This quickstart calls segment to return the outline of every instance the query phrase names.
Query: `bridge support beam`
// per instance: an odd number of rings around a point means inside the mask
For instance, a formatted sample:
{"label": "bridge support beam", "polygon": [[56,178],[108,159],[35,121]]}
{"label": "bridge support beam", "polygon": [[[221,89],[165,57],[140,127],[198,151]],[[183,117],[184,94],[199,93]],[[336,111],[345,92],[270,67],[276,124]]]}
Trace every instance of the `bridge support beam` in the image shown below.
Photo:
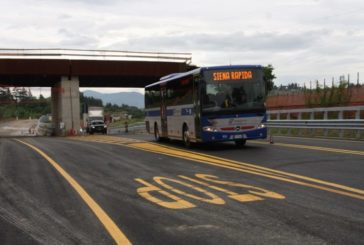
{"label": "bridge support beam", "polygon": [[61,136],[74,135],[79,133],[80,127],[80,109],[79,86],[79,81],[78,77],[62,77],[60,82],[56,83],[54,87],[53,86],[51,90],[52,104],[52,119],[54,123],[56,136]]}

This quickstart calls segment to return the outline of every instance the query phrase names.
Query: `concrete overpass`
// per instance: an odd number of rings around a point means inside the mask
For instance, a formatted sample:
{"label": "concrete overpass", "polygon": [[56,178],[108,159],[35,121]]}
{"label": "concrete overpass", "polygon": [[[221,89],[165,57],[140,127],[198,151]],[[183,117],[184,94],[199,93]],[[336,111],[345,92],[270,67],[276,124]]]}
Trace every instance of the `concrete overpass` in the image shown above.
{"label": "concrete overpass", "polygon": [[4,86],[15,87],[19,86],[30,87],[51,87],[52,105],[52,115],[56,130],[56,135],[61,135],[73,132],[79,132],[80,125],[79,87],[143,87],[151,83],[158,81],[160,77],[173,73],[186,71],[194,68],[191,64],[192,55],[189,53],[161,53],[93,50],[58,49],[0,49],[0,86]]}

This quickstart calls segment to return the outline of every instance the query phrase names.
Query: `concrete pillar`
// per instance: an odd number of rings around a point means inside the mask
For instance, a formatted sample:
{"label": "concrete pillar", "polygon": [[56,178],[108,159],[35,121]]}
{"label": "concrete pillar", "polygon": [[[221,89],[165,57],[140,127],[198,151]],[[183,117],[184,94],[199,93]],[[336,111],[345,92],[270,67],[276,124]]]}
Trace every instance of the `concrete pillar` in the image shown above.
{"label": "concrete pillar", "polygon": [[79,82],[78,77],[71,77],[71,79],[68,77],[62,77],[60,82],[56,83],[54,87],[53,86],[51,91],[52,101],[52,119],[54,123],[56,136],[65,136],[74,134],[78,134],[80,127],[80,110],[79,87]]}

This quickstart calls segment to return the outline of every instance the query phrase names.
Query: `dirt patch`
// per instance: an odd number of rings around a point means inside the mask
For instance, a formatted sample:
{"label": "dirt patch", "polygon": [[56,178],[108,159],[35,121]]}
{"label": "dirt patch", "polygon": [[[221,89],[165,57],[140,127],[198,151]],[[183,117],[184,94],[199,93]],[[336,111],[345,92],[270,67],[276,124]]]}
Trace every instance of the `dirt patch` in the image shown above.
{"label": "dirt patch", "polygon": [[36,125],[38,120],[34,119],[30,119],[32,120],[22,120],[4,121],[0,121],[0,136],[32,136],[34,135],[34,131],[35,125]]}

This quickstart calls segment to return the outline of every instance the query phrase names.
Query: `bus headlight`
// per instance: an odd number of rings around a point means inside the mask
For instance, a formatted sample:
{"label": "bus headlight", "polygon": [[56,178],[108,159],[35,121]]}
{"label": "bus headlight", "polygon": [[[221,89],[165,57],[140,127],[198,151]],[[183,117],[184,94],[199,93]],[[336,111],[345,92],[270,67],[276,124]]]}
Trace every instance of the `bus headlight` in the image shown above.
{"label": "bus headlight", "polygon": [[258,129],[262,129],[266,127],[266,125],[262,123],[262,125],[261,123],[258,127]]}
{"label": "bus headlight", "polygon": [[203,127],[203,131],[210,132],[216,132],[219,130],[217,128],[209,126],[205,126],[207,127]]}

